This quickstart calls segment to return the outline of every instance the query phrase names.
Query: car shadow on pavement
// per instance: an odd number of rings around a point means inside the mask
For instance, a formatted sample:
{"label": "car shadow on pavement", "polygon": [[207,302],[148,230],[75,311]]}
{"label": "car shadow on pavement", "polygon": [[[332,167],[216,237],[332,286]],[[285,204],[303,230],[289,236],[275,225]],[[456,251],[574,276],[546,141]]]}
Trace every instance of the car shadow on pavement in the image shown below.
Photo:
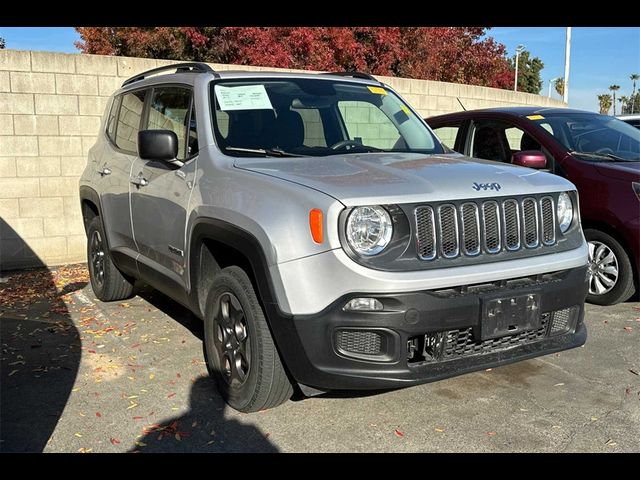
{"label": "car shadow on pavement", "polygon": [[[72,321],[63,297],[86,286],[86,281],[74,281],[74,269],[57,269],[63,272],[61,276],[48,270],[27,245],[4,221],[0,220],[2,247],[0,251],[0,341],[2,350],[0,360],[0,452],[42,452],[54,430],[71,394],[80,363],[81,345],[79,333]],[[32,267],[41,267],[36,270],[24,271],[9,271],[19,254]]]}
{"label": "car shadow on pavement", "polygon": [[169,297],[147,285],[141,284],[136,284],[135,294],[185,327],[196,337],[202,341],[204,340],[204,332],[202,320],[196,317],[190,310],[176,302]]}
{"label": "car shadow on pavement", "polygon": [[198,377],[191,387],[189,410],[186,414],[166,420],[158,424],[147,427],[145,434],[129,451],[135,453],[184,452],[249,452],[274,453],[279,451],[257,427],[242,423],[234,419],[225,418],[225,409],[229,408],[218,394],[213,380],[208,377]]}

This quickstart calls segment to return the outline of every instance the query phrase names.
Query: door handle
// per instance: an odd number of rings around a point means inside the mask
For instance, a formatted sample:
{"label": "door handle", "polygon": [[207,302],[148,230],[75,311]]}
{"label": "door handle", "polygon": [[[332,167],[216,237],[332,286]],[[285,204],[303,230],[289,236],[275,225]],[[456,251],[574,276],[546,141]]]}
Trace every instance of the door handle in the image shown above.
{"label": "door handle", "polygon": [[143,187],[148,185],[148,180],[143,177],[140,175],[131,180],[131,183],[137,186],[138,187]]}
{"label": "door handle", "polygon": [[110,169],[108,167],[104,166],[102,169],[97,171],[98,174],[102,176],[110,175],[112,173]]}

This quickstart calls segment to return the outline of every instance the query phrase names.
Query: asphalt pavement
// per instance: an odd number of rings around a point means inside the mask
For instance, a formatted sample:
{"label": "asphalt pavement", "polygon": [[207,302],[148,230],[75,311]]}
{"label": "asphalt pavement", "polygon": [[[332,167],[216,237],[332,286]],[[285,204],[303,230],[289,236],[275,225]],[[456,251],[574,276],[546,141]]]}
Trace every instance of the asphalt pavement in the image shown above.
{"label": "asphalt pavement", "polygon": [[138,296],[124,302],[100,303],[93,295],[84,265],[70,265],[54,269],[6,274],[0,281],[0,374],[0,451],[89,452],[586,452],[640,452],[640,303],[629,302],[610,307],[587,306],[588,339],[584,347],[403,390],[380,392],[338,392],[312,398],[296,398],[277,408],[253,414],[241,414],[225,405],[207,374],[202,352],[202,323],[177,303],[147,287],[138,288]]}

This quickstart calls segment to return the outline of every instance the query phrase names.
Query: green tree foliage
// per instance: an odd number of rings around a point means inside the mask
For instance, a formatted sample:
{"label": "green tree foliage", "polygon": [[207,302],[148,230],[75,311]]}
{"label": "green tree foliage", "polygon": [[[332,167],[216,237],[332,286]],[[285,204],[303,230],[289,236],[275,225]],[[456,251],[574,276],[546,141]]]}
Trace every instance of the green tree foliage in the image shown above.
{"label": "green tree foliage", "polygon": [[626,108],[623,109],[621,113],[624,114],[640,113],[640,93],[636,93],[636,94],[629,97],[629,101],[626,104]]}
{"label": "green tree foliage", "polygon": [[[518,91],[530,93],[539,94],[543,86],[543,82],[540,73],[544,66],[544,63],[537,57],[531,58],[529,51],[525,50],[519,55],[518,62]],[[511,66],[515,69],[515,55],[510,62]]]}
{"label": "green tree foliage", "polygon": [[612,96],[609,94],[601,94],[597,96],[599,102],[600,114],[607,115],[612,105]]}
{"label": "green tree foliage", "polygon": [[564,94],[564,78],[560,78],[556,80],[555,83],[554,88],[555,86],[555,91],[562,97]]}
{"label": "green tree foliage", "polygon": [[0,37],[0,49],[4,49],[6,44],[4,38]]}
{"label": "green tree foliage", "polygon": [[627,107],[629,103],[630,100],[629,97],[622,95],[618,98],[619,103],[620,101],[621,106],[620,108],[621,114],[626,113]]}

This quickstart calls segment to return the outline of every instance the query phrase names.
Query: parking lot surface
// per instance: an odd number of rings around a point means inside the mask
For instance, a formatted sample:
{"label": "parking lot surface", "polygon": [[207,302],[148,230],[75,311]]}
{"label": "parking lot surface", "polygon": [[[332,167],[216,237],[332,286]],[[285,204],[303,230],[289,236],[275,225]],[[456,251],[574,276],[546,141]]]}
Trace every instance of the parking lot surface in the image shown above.
{"label": "parking lot surface", "polygon": [[172,300],[146,287],[138,288],[138,295],[130,300],[106,304],[94,299],[84,265],[71,265],[49,270],[9,273],[0,280],[1,373],[0,386],[0,451],[91,452],[218,452],[223,451],[280,452],[545,452],[578,451],[605,452],[640,451],[640,303],[629,302],[610,307],[588,305],[586,319],[589,335],[585,347],[407,389],[383,392],[339,392],[313,398],[295,399],[277,408],[253,414],[241,414],[226,406],[208,377],[202,352],[202,323]]}

